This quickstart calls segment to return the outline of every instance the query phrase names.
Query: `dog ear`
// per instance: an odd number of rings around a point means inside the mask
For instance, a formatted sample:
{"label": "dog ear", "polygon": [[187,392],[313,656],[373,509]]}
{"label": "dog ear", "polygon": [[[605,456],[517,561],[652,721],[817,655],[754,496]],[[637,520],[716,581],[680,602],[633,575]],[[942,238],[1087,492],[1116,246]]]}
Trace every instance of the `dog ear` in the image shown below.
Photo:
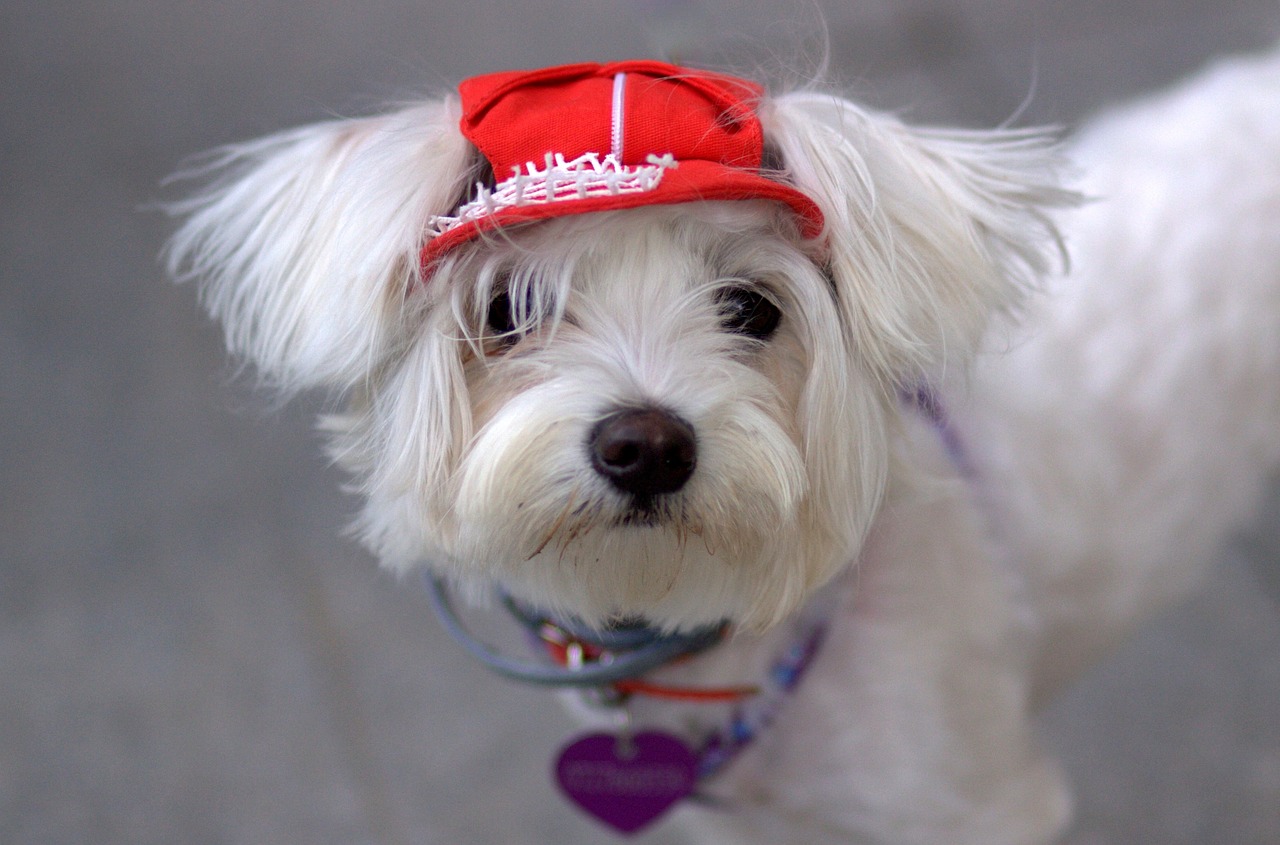
{"label": "dog ear", "polygon": [[223,323],[229,348],[255,364],[263,378],[287,392],[320,385],[341,390],[359,382],[395,344],[404,317],[406,298],[419,278],[419,252],[427,218],[451,209],[475,164],[476,152],[458,131],[457,103],[449,100],[411,107],[385,116],[314,124],[213,152],[205,162],[178,177],[204,179],[208,185],[190,199],[169,208],[186,219],[168,244],[168,268],[178,279],[199,279],[206,308]]}
{"label": "dog ear", "polygon": [[926,379],[940,378],[945,368],[965,365],[995,312],[1016,307],[1023,293],[1047,272],[1060,243],[1049,212],[1074,203],[1074,194],[1059,187],[1059,160],[1050,137],[1038,131],[961,132],[912,129],[890,116],[872,113],[839,98],[813,93],[796,93],[769,100],[761,114],[769,142],[780,151],[788,178],[817,201],[826,218],[823,256],[855,346],[888,387],[899,388]]}

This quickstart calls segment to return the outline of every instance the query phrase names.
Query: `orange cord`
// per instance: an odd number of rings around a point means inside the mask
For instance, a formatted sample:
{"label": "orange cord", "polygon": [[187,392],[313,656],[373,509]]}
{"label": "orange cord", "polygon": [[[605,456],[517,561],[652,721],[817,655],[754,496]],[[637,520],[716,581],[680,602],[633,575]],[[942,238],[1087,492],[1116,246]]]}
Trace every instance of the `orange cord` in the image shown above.
{"label": "orange cord", "polygon": [[660,699],[708,703],[736,701],[757,694],[760,688],[753,686],[747,686],[716,688],[698,688],[676,687],[654,684],[636,680],[614,682],[611,686],[624,695],[642,695]]}
{"label": "orange cord", "polygon": [[[667,700],[708,703],[727,702],[735,701],[757,694],[760,688],[754,686],[719,687],[715,688],[679,687],[651,683],[640,680],[631,679],[612,683],[611,687],[622,695],[639,695]],[[568,665],[570,645],[576,645],[587,660],[597,660],[602,650],[588,644],[564,642],[557,637],[553,638],[548,631],[543,631],[542,638],[549,655],[561,665]]]}

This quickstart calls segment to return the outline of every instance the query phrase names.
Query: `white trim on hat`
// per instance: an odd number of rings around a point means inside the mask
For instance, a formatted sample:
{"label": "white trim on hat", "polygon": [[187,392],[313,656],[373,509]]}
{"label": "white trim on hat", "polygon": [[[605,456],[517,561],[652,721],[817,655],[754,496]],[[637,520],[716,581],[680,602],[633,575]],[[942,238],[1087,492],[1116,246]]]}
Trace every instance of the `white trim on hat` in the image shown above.
{"label": "white trim on hat", "polygon": [[433,239],[460,226],[480,220],[508,208],[549,204],[556,202],[648,192],[658,187],[666,170],[675,169],[679,164],[670,153],[661,156],[649,154],[644,165],[626,166],[612,153],[601,157],[596,152],[588,152],[568,162],[561,153],[547,153],[542,170],[532,162],[526,162],[523,173],[519,164],[513,167],[513,175],[490,190],[480,183],[476,184],[476,198],[461,206],[454,215],[435,215],[426,222],[426,237]]}

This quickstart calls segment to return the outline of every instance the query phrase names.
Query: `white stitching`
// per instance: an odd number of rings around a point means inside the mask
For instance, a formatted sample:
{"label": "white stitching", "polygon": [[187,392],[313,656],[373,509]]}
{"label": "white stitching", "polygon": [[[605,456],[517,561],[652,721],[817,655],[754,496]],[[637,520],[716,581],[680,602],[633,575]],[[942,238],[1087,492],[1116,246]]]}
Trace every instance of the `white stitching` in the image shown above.
{"label": "white stitching", "polygon": [[646,156],[646,164],[628,167],[611,154],[600,157],[597,153],[589,152],[567,162],[560,153],[546,155],[543,169],[539,169],[533,162],[526,162],[523,173],[519,164],[513,167],[513,175],[490,190],[477,182],[476,198],[460,207],[455,215],[435,215],[426,222],[426,237],[432,239],[460,226],[479,220],[507,208],[537,205],[597,197],[648,192],[659,185],[666,170],[677,168],[678,163],[672,154]]}
{"label": "white stitching", "polygon": [[624,110],[626,74],[621,72],[616,74],[613,80],[613,91],[611,117],[611,152],[614,158],[620,162],[624,161],[623,152],[625,134],[625,114]]}

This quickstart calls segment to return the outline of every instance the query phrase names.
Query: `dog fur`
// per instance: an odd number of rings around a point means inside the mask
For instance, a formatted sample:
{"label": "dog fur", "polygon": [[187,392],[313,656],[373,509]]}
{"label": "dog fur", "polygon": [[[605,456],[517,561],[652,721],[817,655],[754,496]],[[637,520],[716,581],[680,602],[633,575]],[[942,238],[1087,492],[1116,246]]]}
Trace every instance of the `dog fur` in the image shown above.
{"label": "dog fur", "polygon": [[[347,410],[324,421],[364,503],[358,532],[384,564],[400,572],[426,565],[478,596],[497,584],[532,603],[598,623],[634,616],[674,630],[730,618],[739,633],[714,651],[670,672],[713,683],[753,677],[789,634],[785,621],[825,584],[840,604],[823,652],[771,731],[715,784],[737,812],[686,813],[710,843],[1049,843],[1070,819],[1068,789],[1032,734],[1035,709],[1148,615],[1187,593],[1228,532],[1249,517],[1280,455],[1280,55],[1220,64],[1179,89],[1100,118],[1063,150],[1037,132],[925,131],[827,94],[799,92],[766,99],[760,116],[785,178],[817,201],[827,221],[822,237],[804,241],[784,208],[764,201],[711,202],[579,215],[492,234],[450,254],[424,279],[418,261],[425,221],[454,207],[480,168],[448,96],[382,116],[312,125],[220,151],[195,173],[211,182],[177,209],[187,218],[169,247],[174,275],[201,280],[204,300],[233,349],[285,395],[317,387],[346,397]],[[662,407],[697,431],[697,469],[686,486],[642,511],[593,471],[583,446],[600,418],[624,407]],[[744,289],[766,297],[782,317],[766,339],[725,330],[724,298]],[[937,391],[964,450],[962,467],[903,394],[925,384]],[[665,722],[706,718],[694,708],[636,714]]]}

